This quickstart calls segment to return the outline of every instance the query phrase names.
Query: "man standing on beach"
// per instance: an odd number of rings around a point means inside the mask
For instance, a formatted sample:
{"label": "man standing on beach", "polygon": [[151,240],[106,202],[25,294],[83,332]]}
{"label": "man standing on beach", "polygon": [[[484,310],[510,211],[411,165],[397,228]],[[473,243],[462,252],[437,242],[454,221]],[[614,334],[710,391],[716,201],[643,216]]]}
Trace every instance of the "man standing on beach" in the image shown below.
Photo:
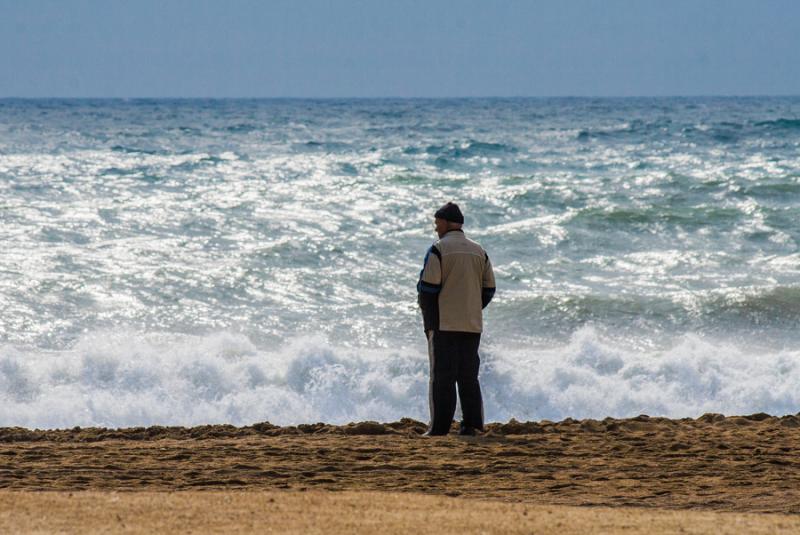
{"label": "man standing on beach", "polygon": [[495,280],[489,257],[479,244],[467,238],[462,231],[464,219],[458,205],[448,202],[435,213],[435,229],[440,239],[432,245],[426,255],[417,287],[419,304],[422,310],[430,363],[429,399],[431,422],[426,436],[448,435],[456,407],[456,384],[462,410],[461,435],[474,435],[483,429],[483,406],[478,374],[480,361],[478,351],[482,329],[482,309],[486,307],[495,293]]}

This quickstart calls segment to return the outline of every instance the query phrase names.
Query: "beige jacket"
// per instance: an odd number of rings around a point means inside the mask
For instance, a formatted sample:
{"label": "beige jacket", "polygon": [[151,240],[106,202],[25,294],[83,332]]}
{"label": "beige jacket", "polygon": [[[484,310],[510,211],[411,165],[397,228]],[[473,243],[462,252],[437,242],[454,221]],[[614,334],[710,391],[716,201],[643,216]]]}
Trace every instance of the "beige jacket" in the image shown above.
{"label": "beige jacket", "polygon": [[495,280],[491,263],[487,254],[479,244],[469,239],[459,230],[452,230],[447,233],[432,246],[426,255],[424,265],[418,285],[419,303],[422,308],[426,331],[433,330],[479,333],[483,330],[482,310],[493,297],[495,290]]}

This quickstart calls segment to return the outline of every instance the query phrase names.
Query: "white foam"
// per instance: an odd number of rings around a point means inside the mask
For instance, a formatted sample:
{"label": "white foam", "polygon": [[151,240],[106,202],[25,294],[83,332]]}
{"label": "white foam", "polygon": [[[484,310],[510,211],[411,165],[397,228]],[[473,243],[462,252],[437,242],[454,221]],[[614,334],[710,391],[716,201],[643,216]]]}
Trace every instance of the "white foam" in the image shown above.
{"label": "white foam", "polygon": [[[335,423],[364,420],[391,421],[407,416],[426,421],[428,365],[424,346],[391,350],[335,348],[320,338],[299,338],[280,348],[259,348],[242,335],[226,333],[194,336],[161,333],[99,332],[87,335],[68,351],[0,348],[0,426],[47,428],[82,426],[192,425],[212,423],[248,424],[267,420],[281,425],[321,421]],[[643,413],[673,417],[696,416],[708,412],[743,414],[763,411],[775,414],[795,413],[800,405],[800,355],[795,351],[754,352],[733,345],[689,335],[678,339],[662,351],[624,349],[587,328],[575,333],[567,345],[547,347],[509,348],[490,340],[484,343],[482,377],[487,420],[626,417]]]}
{"label": "white foam", "polygon": [[514,350],[500,353],[484,375],[488,388],[489,406],[495,405],[493,416],[501,421],[514,416],[519,419],[542,418],[557,420],[569,417],[584,418],[625,417],[643,414],[672,417],[695,417],[707,412],[730,414],[746,414],[758,412],[777,414],[796,413],[800,407],[800,377],[797,373],[799,352],[783,350],[767,351],[753,347],[749,349],[719,340],[705,339],[695,335],[685,335],[676,339],[666,348],[654,351],[624,349],[601,339],[590,327],[576,332],[565,347]]}

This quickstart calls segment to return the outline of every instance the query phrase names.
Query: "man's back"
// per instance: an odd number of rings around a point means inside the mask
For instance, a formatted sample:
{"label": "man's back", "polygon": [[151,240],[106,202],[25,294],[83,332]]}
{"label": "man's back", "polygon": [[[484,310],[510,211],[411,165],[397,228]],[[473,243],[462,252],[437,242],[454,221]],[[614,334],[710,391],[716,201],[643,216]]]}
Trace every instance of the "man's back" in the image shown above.
{"label": "man's back", "polygon": [[442,286],[439,296],[439,329],[445,331],[482,332],[482,288],[495,286],[489,257],[479,244],[467,238],[461,230],[452,230],[434,244],[441,254]]}
{"label": "man's back", "polygon": [[420,295],[426,330],[478,333],[483,332],[482,309],[491,299],[494,292],[495,282],[491,263],[484,249],[477,243],[467,238],[459,228],[447,232],[432,246],[426,256],[418,287]]}

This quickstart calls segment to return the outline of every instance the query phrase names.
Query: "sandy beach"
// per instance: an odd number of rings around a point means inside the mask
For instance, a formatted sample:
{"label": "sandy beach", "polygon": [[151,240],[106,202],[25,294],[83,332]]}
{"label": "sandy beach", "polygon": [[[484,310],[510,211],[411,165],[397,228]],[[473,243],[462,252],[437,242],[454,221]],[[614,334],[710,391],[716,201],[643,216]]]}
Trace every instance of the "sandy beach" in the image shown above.
{"label": "sandy beach", "polygon": [[[188,518],[217,517],[231,500],[266,523],[276,513],[262,504],[279,503],[285,531],[302,531],[315,522],[333,531],[378,530],[362,512],[376,508],[378,516],[396,518],[380,530],[404,531],[430,515],[443,515],[442,523],[462,509],[476,518],[519,517],[521,531],[546,529],[554,533],[575,533],[580,522],[606,526],[605,533],[624,525],[635,531],[662,520],[666,532],[680,525],[704,532],[747,521],[768,531],[800,529],[800,465],[796,455],[800,432],[800,417],[762,414],[736,417],[709,414],[696,419],[637,418],[491,424],[483,437],[423,437],[424,423],[407,419],[392,423],[363,422],[340,426],[321,424],[281,427],[265,423],[248,426],[155,427],[114,430],[101,428],[42,431],[13,428],[0,428],[0,531],[68,531],[83,526],[81,518],[96,518],[96,529],[109,528],[108,511],[143,512],[125,524],[127,530],[151,527],[167,518],[158,512],[167,504]],[[536,524],[549,514],[561,515],[571,522]],[[232,519],[230,525],[247,532],[248,515]],[[189,530],[190,522],[168,526],[171,531]],[[488,524],[481,530],[505,531],[499,524]],[[310,510],[329,511],[321,516],[308,516]],[[354,508],[362,513],[348,516]]]}
{"label": "sandy beach", "polygon": [[592,508],[569,506],[546,506],[488,500],[451,498],[417,493],[375,492],[332,492],[318,491],[296,492],[256,491],[114,492],[49,492],[45,493],[0,491],[0,531],[4,533],[306,533],[429,533],[458,534],[498,533],[507,534],[555,533],[560,534],[612,533],[639,533],[656,534],[679,533],[752,534],[797,533],[800,528],[800,517],[777,514],[750,514],[632,508]]}

